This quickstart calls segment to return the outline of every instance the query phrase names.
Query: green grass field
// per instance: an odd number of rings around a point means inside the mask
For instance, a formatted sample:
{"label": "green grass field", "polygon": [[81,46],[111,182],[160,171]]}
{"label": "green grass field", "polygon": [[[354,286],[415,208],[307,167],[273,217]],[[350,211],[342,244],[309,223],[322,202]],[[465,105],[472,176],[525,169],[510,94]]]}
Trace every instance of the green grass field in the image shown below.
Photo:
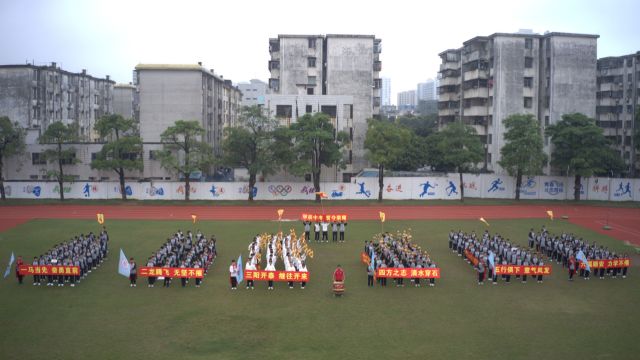
{"label": "green grass field", "polygon": [[[0,359],[246,359],[250,358],[271,359],[458,359],[465,358],[488,359],[636,359],[640,350],[640,279],[637,256],[629,278],[567,282],[565,272],[554,263],[553,275],[542,284],[533,282],[477,286],[475,274],[467,264],[447,250],[447,234],[450,229],[485,231],[479,221],[388,221],[384,230],[412,229],[415,241],[427,249],[443,272],[435,287],[367,288],[365,269],[358,258],[364,242],[380,230],[379,222],[353,222],[348,225],[346,244],[312,244],[316,256],[308,264],[311,280],[306,290],[289,290],[284,283],[276,283],[276,290],[268,293],[265,283],[257,283],[256,291],[248,291],[241,287],[235,292],[229,291],[227,270],[230,261],[241,253],[246,259],[249,240],[258,232],[278,230],[275,222],[200,222],[194,226],[188,222],[156,221],[107,221],[110,237],[110,257],[77,288],[32,287],[30,277],[21,288],[12,276],[0,282]],[[201,288],[181,288],[174,282],[171,289],[147,288],[143,278],[136,289],[129,288],[127,279],[117,274],[117,254],[121,247],[141,265],[148,255],[157,249],[165,238],[179,228],[183,230],[200,228],[205,234],[217,235],[219,256]],[[5,267],[11,250],[29,260],[45,251],[52,245],[78,233],[99,230],[95,221],[67,220],[35,220],[0,234],[0,266]],[[563,221],[519,220],[515,221],[492,221],[490,228],[524,245],[529,227],[538,229],[544,224],[554,233],[569,231],[620,250],[626,249],[622,243]],[[347,276],[345,297],[334,298],[330,289],[332,272],[337,263],[343,264]],[[283,227],[295,226],[301,231],[300,223],[283,223]]]}

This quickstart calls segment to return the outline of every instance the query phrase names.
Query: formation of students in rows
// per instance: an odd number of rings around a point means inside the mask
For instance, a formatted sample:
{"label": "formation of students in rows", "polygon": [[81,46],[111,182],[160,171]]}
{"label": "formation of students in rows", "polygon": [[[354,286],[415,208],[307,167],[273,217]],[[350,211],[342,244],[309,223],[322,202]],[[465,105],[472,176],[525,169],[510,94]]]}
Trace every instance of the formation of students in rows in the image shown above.
{"label": "formation of students in rows", "polygon": [[[209,239],[197,229],[195,236],[188,230],[185,236],[180,229],[177,232],[167,239],[166,243],[161,246],[159,250],[151,255],[147,262],[147,267],[180,268],[186,268],[203,269],[205,276],[211,264],[217,256],[216,243],[216,238],[212,235]],[[135,287],[137,276],[137,267],[134,261],[130,261],[130,286]],[[170,287],[172,280],[171,276],[165,276],[163,280],[163,287]],[[158,277],[149,276],[148,279],[148,287],[154,287]],[[185,278],[180,278],[182,287],[186,287],[191,279]],[[195,287],[199,288],[203,280],[199,278],[195,278]]]}
{"label": "formation of students in rows", "polygon": [[[109,237],[107,232],[104,228],[97,237],[92,231],[86,235],[82,234],[55,246],[45,253],[38,257],[33,257],[32,266],[54,265],[61,266],[75,266],[79,267],[79,275],[61,274],[33,275],[33,286],[39,286],[44,283],[48,286],[54,286],[63,287],[66,283],[73,287],[99,266],[106,259],[108,252],[108,243]],[[22,284],[23,276],[17,274],[19,283]],[[21,264],[17,262],[16,271]]]}
{"label": "formation of students in rows", "polygon": [[537,234],[532,228],[528,235],[528,244],[530,248],[546,255],[550,261],[556,261],[557,264],[562,264],[562,267],[567,269],[569,274],[569,280],[572,281],[575,274],[578,273],[580,277],[586,280],[590,279],[591,275],[596,276],[603,280],[607,276],[611,278],[616,278],[619,274],[623,279],[627,277],[628,267],[600,268],[591,269],[585,266],[584,268],[580,266],[580,262],[585,260],[609,260],[628,259],[628,254],[618,254],[601,245],[598,245],[595,241],[590,244],[581,238],[576,237],[574,234],[568,234],[564,232],[559,236],[550,234],[544,226]]}
{"label": "formation of students in rows", "polygon": [[[467,250],[474,258],[478,260],[477,264],[473,265],[478,274],[478,284],[483,286],[485,279],[491,279],[493,284],[497,284],[498,280],[498,276],[495,269],[497,265],[538,266],[545,266],[542,254],[529,251],[517,245],[512,243],[498,234],[491,236],[487,229],[479,239],[474,232],[468,234],[461,231],[456,232],[452,230],[449,234],[449,248],[455,253],[466,261],[471,264],[471,261],[464,255]],[[500,277],[507,284],[511,282],[511,275],[504,274]],[[521,279],[522,284],[527,282],[527,275],[515,275],[516,279]],[[543,276],[540,274],[533,276],[539,284],[543,282]]]}
{"label": "formation of students in rows", "polygon": [[[430,258],[429,254],[411,241],[411,236],[407,233],[398,234],[394,237],[389,233],[384,233],[378,242],[366,241],[364,250],[370,257],[370,263],[367,268],[368,280],[368,286],[373,287],[374,283],[375,272],[381,268],[412,268],[421,269],[436,268],[436,264]],[[394,278],[397,287],[404,287],[404,278]],[[413,278],[409,281],[416,287],[421,287],[420,278]],[[377,280],[380,286],[387,286],[387,278],[379,277]],[[429,286],[435,286],[435,279],[432,278],[428,280]]]}
{"label": "formation of students in rows", "polygon": [[[281,259],[285,271],[309,272],[306,265],[307,255],[312,254],[311,249],[307,246],[306,237],[296,237],[293,232],[286,236],[281,233],[277,234],[257,234],[248,247],[249,255],[245,265],[245,272],[250,271],[261,270],[263,263],[265,271],[276,271],[278,260]],[[233,259],[229,269],[230,275],[231,290],[237,289],[237,282],[238,266],[242,266],[242,264],[237,264]],[[246,280],[246,289],[254,289],[254,280]],[[268,290],[274,290],[273,280],[268,280]],[[288,285],[290,289],[294,289],[294,282],[289,280]],[[307,282],[300,282],[300,288],[304,289]]]}
{"label": "formation of students in rows", "polygon": [[[332,233],[332,242],[345,242],[345,230],[348,222],[342,221],[333,221],[335,222],[322,221],[313,223],[314,231],[314,240],[317,242],[329,242],[328,233],[330,228]],[[304,230],[306,239],[310,240],[311,230],[312,221],[303,221]]]}

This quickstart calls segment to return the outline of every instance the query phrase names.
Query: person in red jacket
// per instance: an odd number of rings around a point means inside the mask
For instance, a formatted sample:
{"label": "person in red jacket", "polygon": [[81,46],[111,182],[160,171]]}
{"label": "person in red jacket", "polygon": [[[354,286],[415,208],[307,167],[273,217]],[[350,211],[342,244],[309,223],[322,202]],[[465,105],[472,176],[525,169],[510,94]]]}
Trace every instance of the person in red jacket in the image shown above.
{"label": "person in red jacket", "polygon": [[576,271],[576,260],[572,255],[569,260],[568,269],[569,267],[569,281],[573,281],[573,277]]}
{"label": "person in red jacket", "polygon": [[15,271],[19,284],[23,284],[23,278],[24,276],[19,273],[19,267],[23,265],[24,263],[21,256],[18,256],[15,267]]}
{"label": "person in red jacket", "polygon": [[334,272],[334,281],[339,282],[344,282],[344,278],[345,278],[344,272],[341,267],[339,264]]}

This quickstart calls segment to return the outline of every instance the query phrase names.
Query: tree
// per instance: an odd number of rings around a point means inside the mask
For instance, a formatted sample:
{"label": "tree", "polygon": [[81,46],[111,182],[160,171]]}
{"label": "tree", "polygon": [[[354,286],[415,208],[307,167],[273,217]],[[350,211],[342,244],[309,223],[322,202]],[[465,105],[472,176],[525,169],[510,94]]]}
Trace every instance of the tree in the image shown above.
{"label": "tree", "polygon": [[24,140],[25,136],[24,131],[19,125],[18,123],[12,123],[8,117],[2,116],[4,117],[0,117],[0,195],[2,200],[6,200],[5,194],[3,172],[4,158],[21,153],[24,151],[25,144]]}
{"label": "tree", "polygon": [[121,198],[126,201],[125,180],[125,170],[143,170],[142,151],[142,141],[139,136],[135,135],[136,131],[135,123],[133,119],[125,119],[120,115],[115,114],[104,116],[95,123],[94,128],[103,140],[107,140],[100,152],[96,155],[96,159],[91,162],[91,168],[103,170],[113,170],[119,175]]}
{"label": "tree", "polygon": [[65,165],[72,165],[80,162],[76,157],[74,146],[63,149],[62,145],[72,143],[77,141],[77,127],[73,124],[66,125],[59,121],[51,124],[40,137],[40,143],[45,144],[56,144],[55,149],[50,149],[43,151],[44,159],[49,163],[53,163],[57,164],[58,170],[48,170],[46,175],[55,177],[58,183],[60,200],[64,201],[64,182],[68,181],[72,181],[72,177],[65,175],[63,169]]}
{"label": "tree", "polygon": [[437,115],[425,115],[415,116],[410,114],[405,116],[401,116],[396,119],[396,123],[409,129],[414,133],[419,136],[425,138],[434,133],[437,132]]}
{"label": "tree", "polygon": [[192,172],[197,171],[203,171],[213,164],[214,160],[213,155],[213,151],[210,145],[200,140],[205,131],[200,125],[198,121],[193,121],[177,120],[174,125],[167,128],[161,135],[161,141],[163,144],[163,150],[159,154],[162,166],[168,170],[175,172],[180,176],[184,176],[185,186],[185,200],[189,201],[190,189],[190,177]]}
{"label": "tree", "polygon": [[459,174],[460,181],[461,201],[464,201],[464,190],[462,173],[472,167],[483,159],[483,148],[479,138],[474,128],[470,126],[455,122],[450,124],[441,131],[430,136],[430,146],[434,149],[434,153],[442,158],[438,161],[438,165],[446,168],[455,169]]}
{"label": "tree", "polygon": [[[349,140],[348,134],[342,131],[337,132],[331,123],[329,116],[323,113],[316,113],[312,114],[306,114],[299,118],[298,121],[290,126],[289,131],[290,136],[293,140],[292,149],[292,160],[291,169],[294,174],[301,175],[311,172],[314,185],[316,192],[320,192],[320,178],[322,166],[337,166],[340,168],[345,168],[342,150]],[[316,201],[320,201],[320,196],[316,193]]]}
{"label": "tree", "polygon": [[506,143],[501,149],[501,159],[498,163],[502,167],[512,176],[516,177],[516,186],[515,199],[519,201],[523,175],[531,176],[541,174],[543,169],[547,162],[547,156],[543,150],[543,139],[539,122],[532,114],[515,114],[508,117],[502,122],[506,130],[504,137]]}
{"label": "tree", "polygon": [[412,134],[408,129],[396,125],[387,121],[382,121],[370,119],[368,125],[364,146],[368,151],[368,157],[371,162],[378,165],[378,174],[379,190],[378,201],[382,201],[383,190],[384,186],[384,170],[385,166],[395,162],[403,155],[405,146],[409,144]]}
{"label": "tree", "polygon": [[[239,126],[226,129],[226,137],[223,142],[224,163],[231,166],[240,166],[247,169],[249,173],[249,189],[253,189],[257,179],[257,174],[267,175],[277,171],[280,150],[290,148],[286,146],[278,146],[281,138],[277,132],[277,121],[264,115],[261,108],[254,106],[244,108],[239,118]],[[253,191],[249,191],[248,201],[253,201]]]}
{"label": "tree", "polygon": [[558,170],[567,174],[573,174],[575,178],[574,185],[574,198],[577,202],[580,198],[581,178],[591,176],[595,173],[606,173],[611,166],[606,162],[619,159],[619,155],[614,154],[614,150],[610,148],[601,128],[597,126],[595,120],[581,113],[563,114],[562,120],[546,128],[546,134],[551,137],[553,147],[551,159],[551,165]]}

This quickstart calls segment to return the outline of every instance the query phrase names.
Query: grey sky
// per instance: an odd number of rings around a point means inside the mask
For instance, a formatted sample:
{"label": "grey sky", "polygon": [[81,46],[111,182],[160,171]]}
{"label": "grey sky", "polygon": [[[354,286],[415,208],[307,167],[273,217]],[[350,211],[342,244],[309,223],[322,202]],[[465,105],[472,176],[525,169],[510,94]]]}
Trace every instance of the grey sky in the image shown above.
{"label": "grey sky", "polygon": [[383,77],[392,78],[392,104],[396,101],[396,92],[415,88],[416,83],[436,76],[440,60],[437,55],[441,50],[460,47],[463,41],[478,35],[487,35],[497,32],[514,32],[523,27],[541,33],[551,31],[599,34],[598,57],[621,55],[640,51],[640,31],[637,20],[640,9],[640,0],[533,1],[344,1],[325,0],[316,2],[298,1],[141,1],[127,0],[92,1],[0,0],[0,64],[11,64],[34,60],[37,65],[55,61],[68,71],[87,69],[90,74],[102,77],[108,74],[118,82],[130,82],[133,68],[138,63],[194,63],[198,61],[234,82],[247,81],[252,78],[268,79],[268,38],[283,34],[316,34],[339,33],[373,34],[382,39]]}

